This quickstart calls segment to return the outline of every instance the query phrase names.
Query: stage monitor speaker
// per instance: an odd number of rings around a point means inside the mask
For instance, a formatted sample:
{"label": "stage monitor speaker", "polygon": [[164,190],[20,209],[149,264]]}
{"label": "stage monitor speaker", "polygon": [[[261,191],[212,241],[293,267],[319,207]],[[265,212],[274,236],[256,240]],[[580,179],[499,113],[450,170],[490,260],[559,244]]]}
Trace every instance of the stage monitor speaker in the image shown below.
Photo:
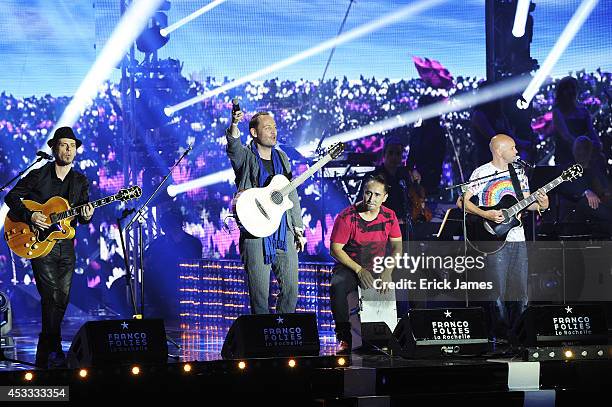
{"label": "stage monitor speaker", "polygon": [[95,366],[99,367],[137,363],[166,363],[168,355],[166,336],[163,320],[159,319],[88,321],[82,325],[73,340],[67,357],[70,368]]}
{"label": "stage monitor speaker", "polygon": [[405,354],[410,357],[419,358],[439,357],[463,355],[477,355],[487,352],[489,348],[483,308],[478,307],[471,307],[467,308],[414,309],[409,312],[399,323],[395,330],[394,334]]}
{"label": "stage monitor speaker", "polygon": [[372,349],[379,350],[384,350],[392,352],[394,354],[402,355],[403,353],[398,341],[391,331],[386,322],[363,322],[361,325],[361,330],[362,350],[368,350]]}
{"label": "stage monitor speaker", "polygon": [[226,359],[276,357],[299,356],[318,356],[320,348],[316,317],[315,313],[294,313],[292,314],[270,314],[244,315],[237,318],[232,325],[225,339],[222,350],[222,357]]}
{"label": "stage monitor speaker", "polygon": [[522,344],[528,347],[580,345],[596,345],[608,343],[608,331],[605,310],[600,304],[567,304],[565,305],[546,305],[530,306],[524,314],[520,329],[519,336]]}

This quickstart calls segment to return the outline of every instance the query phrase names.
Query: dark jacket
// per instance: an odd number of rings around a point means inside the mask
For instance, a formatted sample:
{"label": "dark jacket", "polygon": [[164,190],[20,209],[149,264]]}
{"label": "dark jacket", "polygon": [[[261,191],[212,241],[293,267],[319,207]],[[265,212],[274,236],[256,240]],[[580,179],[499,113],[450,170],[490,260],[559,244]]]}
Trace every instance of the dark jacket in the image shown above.
{"label": "dark jacket", "polygon": [[[27,174],[24,178],[20,179],[10,192],[5,196],[5,202],[10,209],[9,215],[12,219],[25,222],[31,225],[31,217],[33,212],[27,209],[21,199],[31,200],[43,204],[51,197],[50,186],[45,180],[49,179],[50,171],[54,171],[55,163],[50,161],[42,167],[33,170]],[[73,170],[68,174],[69,178],[68,200],[70,207],[75,207],[89,202],[89,181],[84,175]],[[79,215],[76,217],[79,223],[86,224],[90,222]]]}

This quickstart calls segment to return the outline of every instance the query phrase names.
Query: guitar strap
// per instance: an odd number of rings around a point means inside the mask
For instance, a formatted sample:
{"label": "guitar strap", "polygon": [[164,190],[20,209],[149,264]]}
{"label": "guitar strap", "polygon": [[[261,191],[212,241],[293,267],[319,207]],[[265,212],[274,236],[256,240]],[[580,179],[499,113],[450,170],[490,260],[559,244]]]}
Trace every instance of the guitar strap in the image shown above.
{"label": "guitar strap", "polygon": [[520,201],[524,199],[524,195],[515,169],[513,165],[509,163],[508,167],[511,180],[515,193],[517,200]]}

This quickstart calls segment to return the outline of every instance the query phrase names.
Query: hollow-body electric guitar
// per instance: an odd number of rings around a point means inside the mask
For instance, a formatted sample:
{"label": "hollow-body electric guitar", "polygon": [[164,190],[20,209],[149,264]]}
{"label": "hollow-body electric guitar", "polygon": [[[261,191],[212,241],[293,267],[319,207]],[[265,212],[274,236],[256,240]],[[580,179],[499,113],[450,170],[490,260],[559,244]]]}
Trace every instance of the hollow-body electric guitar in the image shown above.
{"label": "hollow-body electric guitar", "polygon": [[[23,222],[12,219],[9,211],[4,224],[4,237],[10,249],[18,256],[29,259],[45,256],[50,252],[58,240],[69,239],[75,237],[75,230],[70,224],[72,218],[78,215],[80,211],[87,203],[71,209],[67,200],[56,195],[43,204],[28,200],[22,201],[28,210],[35,212],[39,212],[45,215],[50,226],[48,229],[43,230]],[[142,195],[142,190],[138,185],[122,190],[115,194],[89,203],[95,208],[117,201],[125,201],[138,198]]]}

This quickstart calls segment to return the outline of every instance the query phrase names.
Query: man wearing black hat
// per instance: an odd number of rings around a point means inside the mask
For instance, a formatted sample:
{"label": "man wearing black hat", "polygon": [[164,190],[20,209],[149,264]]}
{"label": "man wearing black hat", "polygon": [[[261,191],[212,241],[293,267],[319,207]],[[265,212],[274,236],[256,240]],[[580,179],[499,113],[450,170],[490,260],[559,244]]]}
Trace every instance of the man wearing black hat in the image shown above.
{"label": "man wearing black hat", "polygon": [[[52,139],[47,142],[53,153],[55,161],[33,170],[20,180],[6,196],[5,201],[13,218],[27,223],[37,228],[46,229],[50,226],[47,217],[41,213],[31,211],[23,205],[22,198],[42,203],[55,196],[60,196],[68,200],[71,207],[86,204],[89,200],[89,182],[84,175],[73,170],[72,165],[76,155],[76,151],[82,144],[70,127],[61,127],[56,130]],[[30,260],[38,290],[41,297],[42,319],[42,327],[38,343],[36,357],[36,366],[44,368],[65,367],[65,358],[61,344],[61,324],[69,299],[69,295],[75,264],[74,243],[72,239],[58,241],[48,255]],[[82,224],[90,223],[94,210],[92,205],[86,205],[76,219]]]}

